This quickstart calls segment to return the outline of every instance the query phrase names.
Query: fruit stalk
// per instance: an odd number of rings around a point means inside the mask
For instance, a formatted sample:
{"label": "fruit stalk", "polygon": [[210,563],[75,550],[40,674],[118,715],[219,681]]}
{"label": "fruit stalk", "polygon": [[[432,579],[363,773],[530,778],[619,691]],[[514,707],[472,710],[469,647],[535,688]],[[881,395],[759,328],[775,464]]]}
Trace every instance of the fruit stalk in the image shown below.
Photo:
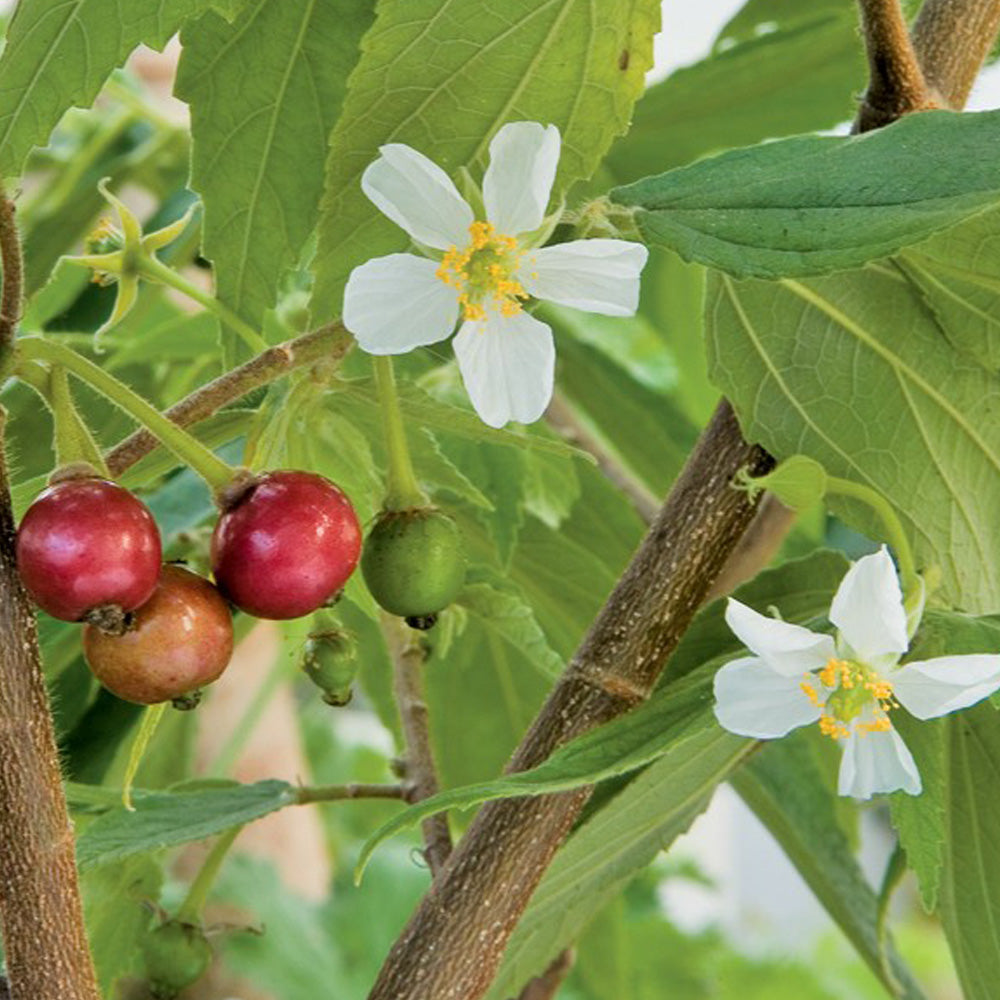
{"label": "fruit stalk", "polygon": [[224,832],[217,838],[191,885],[185,898],[175,916],[176,920],[187,924],[198,925],[202,924],[202,915],[207,898],[230,848],[243,827],[239,825]]}
{"label": "fruit stalk", "polygon": [[417,481],[410,456],[396,388],[392,359],[388,356],[374,356],[373,363],[377,391],[381,409],[388,458],[387,487],[384,509],[388,511],[399,511],[425,506],[428,502]]}

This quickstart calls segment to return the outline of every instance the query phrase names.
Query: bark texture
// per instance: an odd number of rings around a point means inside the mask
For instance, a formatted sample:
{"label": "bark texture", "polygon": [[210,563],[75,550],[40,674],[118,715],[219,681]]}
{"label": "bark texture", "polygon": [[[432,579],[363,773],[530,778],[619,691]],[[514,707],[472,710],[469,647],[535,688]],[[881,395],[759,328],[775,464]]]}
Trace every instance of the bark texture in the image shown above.
{"label": "bark texture", "polygon": [[[665,662],[753,517],[756,504],[731,485],[736,472],[747,467],[754,476],[768,472],[774,461],[761,449],[745,442],[729,404],[721,403],[645,539],[510,762],[510,771],[534,767],[564,742],[624,714],[648,696]],[[509,936],[544,872],[591,792],[582,789],[550,796],[501,800],[485,805],[435,881],[392,950],[371,993],[372,1000],[477,1000],[493,980]]]}

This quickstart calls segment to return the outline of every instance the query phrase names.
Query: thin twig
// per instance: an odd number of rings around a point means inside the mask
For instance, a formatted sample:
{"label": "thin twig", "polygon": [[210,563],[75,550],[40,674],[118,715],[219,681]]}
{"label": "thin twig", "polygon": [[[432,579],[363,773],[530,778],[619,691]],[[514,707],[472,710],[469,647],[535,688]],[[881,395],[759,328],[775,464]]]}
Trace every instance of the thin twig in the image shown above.
{"label": "thin twig", "polygon": [[858,111],[854,131],[865,132],[881,127],[908,113],[940,106],[940,102],[930,93],[908,31],[899,0],[859,0],[862,27],[869,66],[869,84]]}
{"label": "thin twig", "polygon": [[[353,344],[353,339],[346,331],[338,321],[272,348],[194,391],[165,412],[169,419],[180,426],[187,426],[202,420],[250,392],[279,378],[297,368],[324,361],[334,365],[343,358]],[[108,452],[105,458],[112,476],[118,476],[159,446],[159,441],[147,430],[138,430]]]}
{"label": "thin twig", "polygon": [[912,28],[913,44],[928,85],[937,93],[942,105],[960,111],[964,106],[976,77],[1000,30],[1000,0],[925,0]]}
{"label": "thin twig", "polygon": [[[100,1000],[85,930],[77,876],[73,830],[66,807],[48,698],[41,667],[34,614],[17,572],[14,522],[3,442],[4,413],[0,409],[0,694],[0,892],[0,922],[11,995],[28,1000]],[[0,261],[3,284],[0,294],[0,353],[2,365],[11,352],[22,301],[21,251],[12,204],[0,190]]]}
{"label": "thin twig", "polygon": [[568,948],[561,952],[552,962],[542,975],[531,980],[523,989],[518,1000],[554,1000],[564,980],[571,970],[575,960],[575,950]]}
{"label": "thin twig", "polygon": [[405,800],[408,791],[400,784],[387,785],[376,784],[352,783],[344,785],[314,786],[305,786],[298,789],[296,795],[296,804],[305,804],[364,799],[390,799]]}
{"label": "thin twig", "polygon": [[[405,744],[404,769],[403,774],[408,801],[417,802],[434,795],[440,789],[430,736],[428,712],[425,697],[424,675],[426,654],[418,635],[399,618],[383,615],[383,628],[393,665],[395,699],[400,714]],[[452,841],[446,812],[426,818],[422,824],[427,862],[433,875],[437,875],[452,851]]]}
{"label": "thin twig", "polygon": [[625,494],[644,523],[648,525],[654,520],[659,509],[659,500],[584,426],[571,403],[556,390],[545,413],[546,422],[565,439],[593,456],[604,475]]}
{"label": "thin twig", "polygon": [[[753,517],[756,503],[730,484],[741,468],[759,476],[773,467],[773,460],[761,449],[745,442],[729,404],[722,402],[666,500],[652,528],[512,758],[509,770],[520,771],[535,766],[566,741],[625,713],[648,696],[662,667]],[[437,877],[393,948],[370,995],[370,1000],[476,1000],[489,988],[510,935],[550,861],[590,795],[587,788],[554,795],[493,801],[483,807]]]}

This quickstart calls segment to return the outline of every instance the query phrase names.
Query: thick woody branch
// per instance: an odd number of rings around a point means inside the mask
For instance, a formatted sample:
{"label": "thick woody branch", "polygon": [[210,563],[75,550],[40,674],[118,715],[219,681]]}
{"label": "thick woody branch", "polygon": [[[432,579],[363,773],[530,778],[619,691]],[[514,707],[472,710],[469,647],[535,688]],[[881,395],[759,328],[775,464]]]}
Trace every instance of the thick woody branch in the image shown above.
{"label": "thick woody branch", "polygon": [[869,66],[869,84],[858,111],[855,132],[865,132],[887,125],[907,113],[941,106],[929,90],[898,0],[859,0],[862,27]]}
{"label": "thick woody branch", "polygon": [[[255,389],[272,382],[295,369],[319,362],[335,364],[341,360],[354,342],[339,321],[320,328],[288,342],[269,349],[249,361],[201,387],[167,410],[165,415],[179,426],[188,426],[204,419]],[[105,459],[112,476],[118,476],[159,446],[159,440],[148,431],[138,430],[108,452]]]}
{"label": "thick woody branch", "polygon": [[[759,476],[774,465],[765,451],[744,441],[730,406],[721,403],[647,536],[512,759],[509,769],[517,771],[535,766],[566,741],[627,712],[648,696],[664,664],[752,519],[756,504],[730,484],[742,467]],[[590,794],[583,789],[551,796],[495,801],[484,806],[433,884],[391,952],[370,995],[370,1000],[473,1000],[482,996],[494,977],[508,938],[550,861]]]}
{"label": "thick woody branch", "polygon": [[[12,1000],[100,1000],[85,932],[75,864],[75,843],[63,792],[48,698],[42,673],[33,612],[16,567],[15,530],[3,445],[3,416],[0,410],[0,845],[0,919],[9,989]],[[0,256],[3,266],[3,286],[0,295],[0,350],[9,354],[20,311],[21,295],[20,251],[10,202],[0,194]]]}
{"label": "thick woody branch", "polygon": [[[394,616],[383,615],[383,628],[393,665],[395,699],[400,715],[405,745],[403,778],[407,801],[417,802],[436,794],[439,786],[430,735],[428,710],[425,698],[424,674],[426,655],[418,634]],[[434,876],[440,871],[452,850],[452,841],[446,813],[440,813],[425,819],[422,824],[427,862]]]}
{"label": "thick woody branch", "polygon": [[959,111],[964,106],[974,81],[1000,30],[1000,0],[926,0],[914,23],[912,33],[914,47],[928,85],[938,94],[943,105]]}

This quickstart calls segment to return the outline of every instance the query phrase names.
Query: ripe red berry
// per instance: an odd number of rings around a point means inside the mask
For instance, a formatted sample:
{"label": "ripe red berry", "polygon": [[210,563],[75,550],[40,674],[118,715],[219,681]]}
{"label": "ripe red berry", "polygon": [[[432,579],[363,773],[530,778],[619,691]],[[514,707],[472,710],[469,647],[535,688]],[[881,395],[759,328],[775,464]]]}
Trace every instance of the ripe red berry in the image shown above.
{"label": "ripe red berry", "polygon": [[147,705],[179,698],[216,680],[229,662],[233,646],[232,618],[228,605],[210,582],[178,565],[163,565],[158,584],[151,599],[136,612],[131,628],[122,635],[110,635],[88,624],[84,630],[84,654],[94,674],[108,690],[125,700]]}
{"label": "ripe red berry", "polygon": [[337,486],[318,474],[298,471],[278,471],[265,474],[218,521],[212,540],[212,568],[218,587],[232,603],[249,614],[268,619],[288,619],[300,617],[321,607],[342,588],[358,563],[363,533],[349,499]]}
{"label": "ripe red berry", "polygon": [[145,505],[125,489],[112,482],[92,477],[62,481],[42,492],[25,513],[17,534],[17,561],[22,582],[39,607],[58,619],[77,622],[96,609],[113,606],[131,612],[148,600],[156,586],[161,564],[161,542],[155,521]]}

